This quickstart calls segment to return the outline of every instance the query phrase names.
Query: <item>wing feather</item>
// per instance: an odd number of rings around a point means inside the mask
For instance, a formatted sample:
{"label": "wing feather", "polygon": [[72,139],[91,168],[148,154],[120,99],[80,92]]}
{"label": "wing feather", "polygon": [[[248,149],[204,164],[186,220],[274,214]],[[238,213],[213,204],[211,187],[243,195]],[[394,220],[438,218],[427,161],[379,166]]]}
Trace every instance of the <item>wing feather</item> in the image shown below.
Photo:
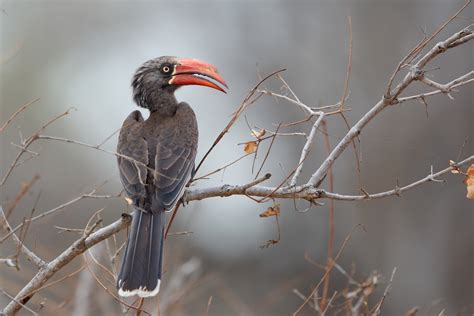
{"label": "wing feather", "polygon": [[[121,180],[128,197],[135,201],[146,196],[146,190],[145,186],[147,177],[148,170],[146,166],[148,165],[148,146],[146,141],[140,134],[140,125],[143,121],[140,111],[134,111],[127,117],[122,126],[119,137],[117,152],[124,157],[118,157],[118,162]],[[124,158],[129,157],[130,159]]]}
{"label": "wing feather", "polygon": [[196,149],[188,147],[178,141],[174,141],[174,138],[161,139],[158,144],[155,159],[155,169],[154,184],[156,188],[156,198],[162,208],[167,211],[171,210],[174,207],[181,196],[187,183],[189,182],[194,165],[194,161],[196,154]]}

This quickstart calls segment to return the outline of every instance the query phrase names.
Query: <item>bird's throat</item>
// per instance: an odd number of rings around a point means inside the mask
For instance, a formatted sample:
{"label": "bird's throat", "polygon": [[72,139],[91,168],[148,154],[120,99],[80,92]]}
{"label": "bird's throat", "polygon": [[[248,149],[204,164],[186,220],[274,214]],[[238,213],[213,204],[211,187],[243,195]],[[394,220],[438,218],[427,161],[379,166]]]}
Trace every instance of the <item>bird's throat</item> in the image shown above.
{"label": "bird's throat", "polygon": [[156,113],[162,116],[167,117],[174,116],[176,112],[178,106],[178,102],[174,95],[174,93],[172,94],[165,93],[160,95],[155,98],[152,98],[150,103],[145,106],[149,109],[151,113]]}

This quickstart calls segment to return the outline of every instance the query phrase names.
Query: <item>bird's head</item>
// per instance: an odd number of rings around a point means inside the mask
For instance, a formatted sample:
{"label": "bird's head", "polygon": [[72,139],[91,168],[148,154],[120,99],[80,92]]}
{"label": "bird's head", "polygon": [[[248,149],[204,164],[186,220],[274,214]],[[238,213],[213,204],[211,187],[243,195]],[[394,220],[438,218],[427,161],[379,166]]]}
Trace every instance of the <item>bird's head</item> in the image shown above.
{"label": "bird's head", "polygon": [[227,85],[214,66],[199,60],[188,58],[180,58],[169,56],[163,56],[148,61],[138,68],[132,80],[133,96],[135,101],[139,106],[147,108],[151,110],[158,108],[174,100],[174,93],[177,88],[184,85],[197,85],[206,86],[226,93],[223,87],[227,88]]}

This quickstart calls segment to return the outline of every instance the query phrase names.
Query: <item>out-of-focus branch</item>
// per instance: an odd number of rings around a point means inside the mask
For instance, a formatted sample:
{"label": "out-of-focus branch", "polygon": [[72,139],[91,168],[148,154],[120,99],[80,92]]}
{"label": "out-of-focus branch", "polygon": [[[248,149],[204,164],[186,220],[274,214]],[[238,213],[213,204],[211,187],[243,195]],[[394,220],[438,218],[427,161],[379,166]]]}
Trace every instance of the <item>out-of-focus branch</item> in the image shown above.
{"label": "out-of-focus branch", "polygon": [[37,98],[25,104],[16,110],[7,120],[0,128],[0,133],[2,133],[15,118],[18,115],[22,112],[24,111],[31,105],[39,100],[39,98]]}
{"label": "out-of-focus branch", "polygon": [[0,244],[10,237],[12,234],[16,232],[24,226],[24,224],[28,224],[32,222],[54,214],[66,208],[71,205],[76,203],[84,199],[107,199],[117,197],[120,195],[95,195],[96,188],[88,193],[83,194],[71,200],[42,213],[35,216],[30,219],[27,218],[25,222],[20,224],[14,228],[5,235],[0,238]]}
{"label": "out-of-focus branch", "polygon": [[[25,256],[25,257],[39,268],[43,268],[47,263],[27,247],[26,247],[22,241],[15,233],[11,233],[11,236],[14,242],[20,250]],[[0,222],[3,227],[6,231],[11,232],[13,231],[1,206],[0,207]]]}
{"label": "out-of-focus branch", "polygon": [[63,267],[77,257],[96,244],[106,239],[127,227],[130,224],[131,220],[130,216],[123,214],[121,218],[113,223],[106,226],[94,232],[93,229],[98,225],[93,225],[92,227],[85,231],[84,235],[53,260],[43,265],[33,279],[19,291],[14,300],[13,300],[5,307],[1,313],[3,315],[13,315],[21,309],[22,305],[26,304],[32,297],[37,289],[43,285],[57,272]]}
{"label": "out-of-focus branch", "polygon": [[386,298],[390,291],[391,287],[397,268],[395,267],[392,272],[389,282],[386,288],[382,297],[377,305],[376,304],[375,310],[371,315],[375,316],[380,315],[381,311],[381,309]]}
{"label": "out-of-focus branch", "polygon": [[[68,109],[68,110],[61,114],[55,117],[49,121],[34,133],[27,139],[23,141],[21,150],[11,164],[4,176],[0,182],[0,187],[2,187],[5,183],[14,169],[17,165],[19,160],[24,153],[28,151],[28,147],[35,142],[40,132],[41,132],[45,129],[50,125],[61,118],[69,114],[71,109]],[[12,121],[7,121],[7,123],[11,122]],[[7,125],[9,124],[5,124],[5,128]],[[19,111],[15,112],[16,113]]]}

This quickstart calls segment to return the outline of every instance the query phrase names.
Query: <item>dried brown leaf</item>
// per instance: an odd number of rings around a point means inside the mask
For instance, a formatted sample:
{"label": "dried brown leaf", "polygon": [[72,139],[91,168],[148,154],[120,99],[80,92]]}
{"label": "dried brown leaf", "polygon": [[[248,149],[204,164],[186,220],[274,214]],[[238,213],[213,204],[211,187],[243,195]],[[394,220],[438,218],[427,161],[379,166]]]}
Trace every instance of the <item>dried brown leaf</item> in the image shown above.
{"label": "dried brown leaf", "polygon": [[257,142],[255,141],[250,141],[245,143],[244,144],[244,151],[248,154],[254,153],[257,150],[258,146]]}
{"label": "dried brown leaf", "polygon": [[467,193],[466,197],[469,199],[474,199],[474,164],[471,164],[467,170],[466,174],[467,174],[466,178],[465,179],[465,183],[467,187]]}
{"label": "dried brown leaf", "polygon": [[268,207],[266,211],[260,214],[259,216],[263,218],[266,217],[275,216],[279,216],[280,214],[280,206],[279,204],[275,204],[275,205]]}
{"label": "dried brown leaf", "polygon": [[278,240],[270,239],[272,240],[268,240],[264,245],[260,246],[261,249],[268,248],[273,245],[279,243],[279,240]]}
{"label": "dried brown leaf", "polygon": [[406,312],[404,316],[415,316],[419,309],[419,308],[415,306],[416,307],[414,307],[408,311]]}

